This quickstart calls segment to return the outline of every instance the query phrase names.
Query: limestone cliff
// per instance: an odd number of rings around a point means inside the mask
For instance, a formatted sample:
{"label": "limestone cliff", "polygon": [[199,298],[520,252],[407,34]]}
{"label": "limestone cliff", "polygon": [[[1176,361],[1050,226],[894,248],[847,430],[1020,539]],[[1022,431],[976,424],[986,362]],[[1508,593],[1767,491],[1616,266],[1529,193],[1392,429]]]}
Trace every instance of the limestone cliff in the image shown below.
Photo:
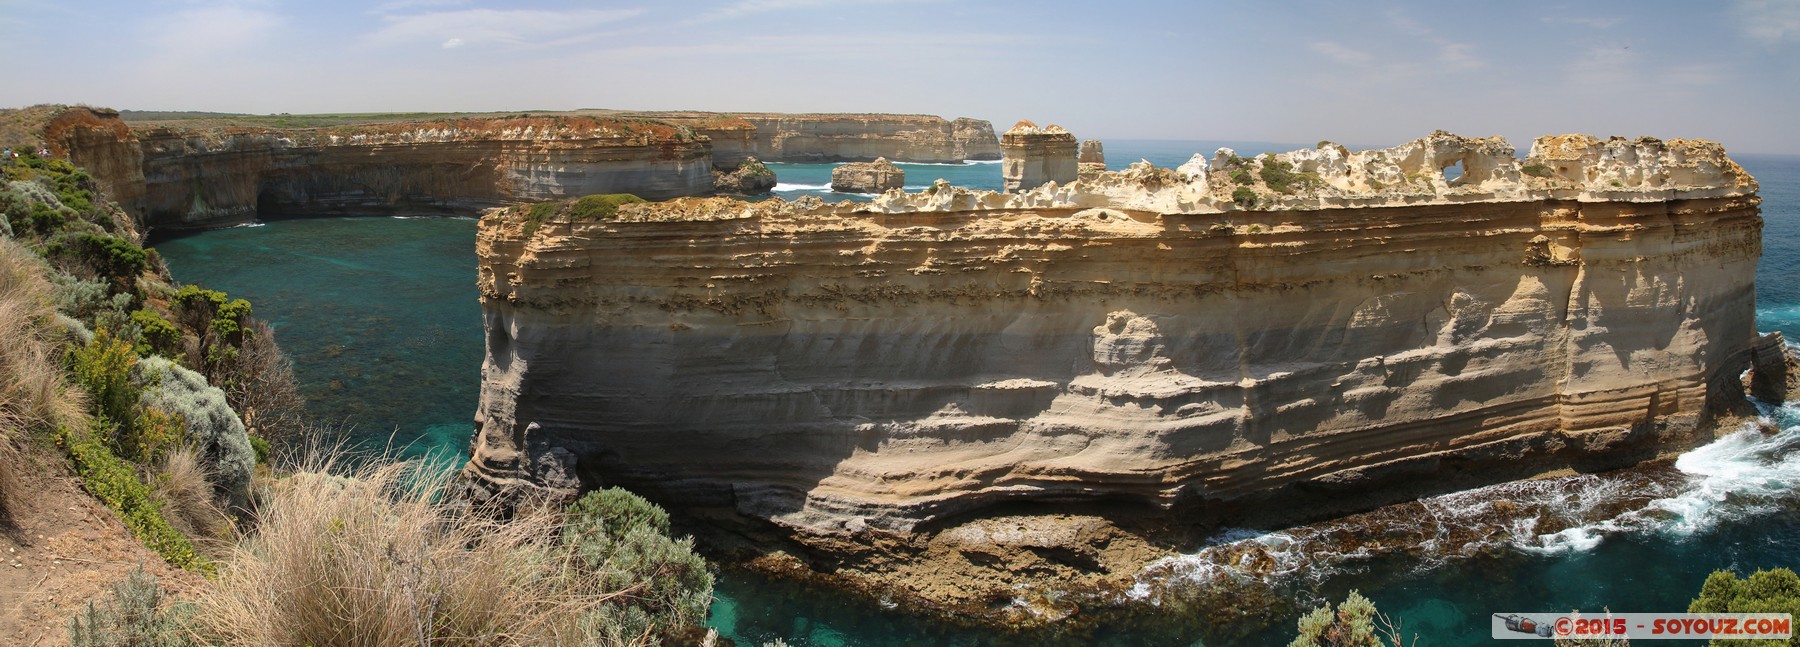
{"label": "limestone cliff", "polygon": [[768,161],[803,162],[869,161],[882,157],[900,162],[953,163],[968,160],[991,160],[999,158],[999,149],[990,124],[986,121],[961,118],[952,122],[936,116],[916,115],[766,114],[739,114],[736,116],[757,126],[757,156]]}
{"label": "limestone cliff", "polygon": [[[497,210],[482,218],[478,246],[488,349],[469,476],[488,490],[625,484],[679,510],[767,523],[829,558],[822,569],[867,576],[930,599],[980,596],[968,583],[928,591],[900,576],[934,555],[950,555],[929,573],[995,571],[999,591],[1033,577],[1128,582],[1141,558],[1115,556],[1121,545],[1149,551],[1144,532],[1092,533],[1058,515],[1082,511],[1128,528],[1127,517],[1200,525],[1305,517],[1556,469],[1620,467],[1703,441],[1713,416],[1743,408],[1742,372],[1755,345],[1753,280],[1761,228],[1755,182],[1713,142],[1543,137],[1522,164],[1505,141],[1439,134],[1394,148],[1353,153],[1335,145],[1248,160],[1223,152],[1170,171],[1144,165],[1014,195],[938,186],[917,194],[887,193],[870,204],[692,199],[622,207],[614,219],[524,226],[522,210]],[[1440,170],[1459,163],[1465,172],[1448,182]]]}
{"label": "limestone cliff", "polygon": [[[495,205],[599,193],[632,193],[652,198],[705,194],[713,189],[712,162],[708,141],[681,127],[655,122],[610,120],[588,117],[524,117],[411,122],[322,128],[283,129],[250,127],[188,128],[161,126],[122,130],[119,121],[70,131],[55,144],[118,192],[121,204],[155,227],[204,227],[251,221],[260,213],[438,215],[470,213]],[[93,131],[118,134],[117,146],[95,147]],[[141,172],[132,173],[131,157],[141,158]]]}
{"label": "limestone cliff", "polygon": [[[276,116],[125,124],[115,111],[83,107],[10,112],[31,123],[31,135],[91,170],[125,208],[153,227],[205,227],[250,222],[259,214],[343,213],[411,215],[469,214],[494,206],[599,193],[630,193],[653,199],[713,193],[716,169],[729,176],[751,157],[774,161],[890,158],[905,161],[954,162],[998,157],[997,141],[986,121],[903,115],[731,115],[712,113],[625,113],[609,111],[432,118],[413,116],[364,123],[327,118],[324,125],[293,126]],[[13,120],[0,120],[0,136]]]}

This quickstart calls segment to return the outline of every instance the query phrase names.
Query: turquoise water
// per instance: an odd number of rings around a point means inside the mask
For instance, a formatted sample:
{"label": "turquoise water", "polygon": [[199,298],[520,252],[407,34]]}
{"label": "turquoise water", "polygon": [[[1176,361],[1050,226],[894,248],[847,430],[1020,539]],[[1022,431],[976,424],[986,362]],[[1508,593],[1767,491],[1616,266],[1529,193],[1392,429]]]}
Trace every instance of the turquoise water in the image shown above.
{"label": "turquoise water", "polygon": [[[1108,169],[1119,170],[1142,159],[1161,167],[1173,168],[1188,161],[1194,153],[1204,153],[1209,160],[1218,148],[1229,146],[1241,156],[1252,156],[1267,152],[1287,152],[1301,146],[1266,142],[1117,140],[1105,142]],[[931,186],[937,179],[943,179],[956,186],[997,191],[1003,186],[999,161],[959,164],[895,164],[905,172],[905,191],[916,192]],[[837,193],[830,190],[830,172],[839,164],[825,163],[768,163],[769,168],[776,173],[779,182],[769,195],[791,200],[806,196],[815,196],[828,201],[870,201],[872,194]]]}
{"label": "turquoise water", "polygon": [[[1432,646],[1488,643],[1487,613],[1579,610],[1682,611],[1706,575],[1719,567],[1747,571],[1800,563],[1800,414],[1785,408],[1768,413],[1784,434],[1728,439],[1689,454],[1673,469],[1545,485],[1546,490],[1507,486],[1434,499],[1424,509],[1443,527],[1494,522],[1463,512],[1495,499],[1538,502],[1547,517],[1568,517],[1568,530],[1543,536],[1527,532],[1460,557],[1424,550],[1357,557],[1334,552],[1324,533],[1239,531],[1226,539],[1262,543],[1291,573],[1246,575],[1207,566],[1206,553],[1174,561],[1144,579],[1149,594],[1138,615],[1023,634],[961,629],[805,586],[728,573],[720,578],[711,624],[727,637],[752,646],[777,637],[792,645],[1039,644],[1189,645],[1284,644],[1302,607],[1358,589]],[[364,442],[385,443],[389,436],[414,448],[465,452],[483,351],[475,287],[472,219],[320,218],[286,220],[155,241],[177,277],[252,299],[259,315],[274,322],[284,347],[292,354],[312,411],[323,419],[352,421]],[[1758,273],[1759,326],[1800,336],[1800,157],[1737,156],[1763,184],[1766,252]],[[1226,144],[1244,155],[1299,147],[1237,142],[1106,142],[1112,169],[1143,157],[1165,167]],[[980,189],[999,186],[998,164],[906,165],[909,186],[924,186],[937,177]],[[1242,619],[1220,623],[1220,606],[1194,598],[1194,592],[1222,580],[1269,596]],[[828,184],[830,165],[770,164],[784,185]],[[776,192],[779,196],[819,195],[833,199],[867,199],[808,188]]]}
{"label": "turquoise water", "polygon": [[382,448],[391,443],[406,456],[445,451],[466,458],[483,354],[480,308],[475,283],[474,219],[420,218],[284,218],[253,226],[186,234],[152,241],[177,278],[251,300],[257,316],[270,321],[284,350],[291,356],[310,413],[316,420],[353,425],[352,438],[365,447]]}

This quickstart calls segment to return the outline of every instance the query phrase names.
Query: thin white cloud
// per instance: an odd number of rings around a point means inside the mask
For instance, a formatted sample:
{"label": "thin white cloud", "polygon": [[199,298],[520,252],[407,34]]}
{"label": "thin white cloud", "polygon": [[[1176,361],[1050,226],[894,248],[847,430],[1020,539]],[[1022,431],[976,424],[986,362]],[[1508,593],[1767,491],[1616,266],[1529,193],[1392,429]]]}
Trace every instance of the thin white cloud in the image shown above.
{"label": "thin white cloud", "polygon": [[1617,17],[1607,18],[1576,16],[1548,16],[1541,19],[1545,24],[1568,24],[1588,27],[1595,29],[1609,29],[1622,21]]}
{"label": "thin white cloud", "polygon": [[265,43],[267,38],[279,29],[283,18],[273,13],[236,4],[220,4],[181,11],[153,21],[147,25],[147,38],[157,58],[188,60],[240,50]]}
{"label": "thin white cloud", "polygon": [[627,19],[643,13],[642,9],[600,10],[515,10],[468,9],[460,10],[384,16],[385,26],[364,36],[364,42],[379,46],[403,46],[430,43],[449,48],[452,41],[468,45],[541,45],[565,42],[572,36],[603,25]]}
{"label": "thin white cloud", "polygon": [[459,38],[450,38],[442,44],[442,49],[450,49],[460,47],[464,45],[466,42]]}
{"label": "thin white cloud", "polygon": [[1412,18],[1396,8],[1385,13],[1391,26],[1400,31],[1431,44],[1437,51],[1435,57],[1439,63],[1453,68],[1466,70],[1484,67],[1487,63],[1476,54],[1474,44],[1453,40],[1443,36],[1431,27]]}
{"label": "thin white cloud", "polygon": [[1349,65],[1363,65],[1373,61],[1373,56],[1365,51],[1354,49],[1333,41],[1318,41],[1310,44],[1309,48],[1315,52],[1339,63]]}
{"label": "thin white cloud", "polygon": [[1748,37],[1766,44],[1777,44],[1789,42],[1800,42],[1800,3],[1792,0],[1737,0],[1733,10],[1740,29]]}
{"label": "thin white cloud", "polygon": [[840,8],[861,5],[889,4],[900,0],[738,0],[731,3],[700,15],[692,22],[703,22],[735,18],[763,13],[831,8]]}

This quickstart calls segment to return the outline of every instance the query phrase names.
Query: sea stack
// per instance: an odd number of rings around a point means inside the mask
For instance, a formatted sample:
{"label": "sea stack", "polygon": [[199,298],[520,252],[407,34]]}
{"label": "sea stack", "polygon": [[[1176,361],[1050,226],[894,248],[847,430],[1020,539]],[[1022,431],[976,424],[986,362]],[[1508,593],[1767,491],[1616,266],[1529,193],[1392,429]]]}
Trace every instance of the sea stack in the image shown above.
{"label": "sea stack", "polygon": [[890,190],[904,187],[904,171],[884,158],[879,158],[872,162],[861,162],[844,164],[832,170],[831,185],[833,191],[856,193],[881,193]]}
{"label": "sea stack", "polygon": [[1006,193],[1017,193],[1030,190],[1051,182],[1066,184],[1077,179],[1079,175],[1077,139],[1062,127],[1053,124],[1041,129],[1030,120],[1019,122],[1001,137],[1001,147],[1003,154],[1003,186]]}

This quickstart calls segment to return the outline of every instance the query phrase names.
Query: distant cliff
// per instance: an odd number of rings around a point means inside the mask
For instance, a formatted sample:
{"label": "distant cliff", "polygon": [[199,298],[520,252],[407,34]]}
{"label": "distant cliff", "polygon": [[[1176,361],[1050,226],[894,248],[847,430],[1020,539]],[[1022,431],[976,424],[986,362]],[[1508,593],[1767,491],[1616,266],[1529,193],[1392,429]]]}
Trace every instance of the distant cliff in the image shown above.
{"label": "distant cliff", "polygon": [[289,126],[279,117],[234,117],[128,124],[107,109],[69,108],[32,113],[41,118],[40,137],[54,152],[88,168],[125,208],[153,227],[210,227],[253,221],[258,214],[473,214],[488,207],[601,193],[630,193],[651,199],[712,194],[715,169],[730,171],[752,156],[770,161],[861,159],[886,155],[895,160],[941,162],[998,158],[997,143],[986,121],[916,116],[856,115],[728,115],[685,113],[630,114],[605,111],[442,118],[419,117],[364,123]]}
{"label": "distant cliff", "polygon": [[687,124],[710,135],[712,124],[740,122],[751,125],[753,140],[748,153],[766,162],[867,162],[883,157],[895,162],[926,163],[953,163],[971,160],[985,161],[1001,159],[1000,143],[989,121],[967,118],[950,120],[928,115],[629,112],[621,115]]}
{"label": "distant cliff", "polygon": [[941,186],[855,205],[690,199],[623,207],[614,219],[526,225],[523,209],[493,211],[480,222],[479,275],[488,339],[470,478],[490,491],[625,484],[664,503],[718,520],[722,511],[808,547],[825,572],[948,604],[986,605],[1026,579],[1124,586],[1153,549],[1145,528],[1304,518],[1568,467],[1595,469],[1628,465],[1706,440],[1713,417],[1748,411],[1739,375],[1755,358],[1780,367],[1780,343],[1754,332],[1754,274],[1761,247],[1757,184],[1712,142],[1542,137],[1522,163],[1505,141],[1439,134],[1394,148],[1353,153],[1335,145],[1252,159],[1224,151],[1173,170],[1143,166],[1010,196]]}

